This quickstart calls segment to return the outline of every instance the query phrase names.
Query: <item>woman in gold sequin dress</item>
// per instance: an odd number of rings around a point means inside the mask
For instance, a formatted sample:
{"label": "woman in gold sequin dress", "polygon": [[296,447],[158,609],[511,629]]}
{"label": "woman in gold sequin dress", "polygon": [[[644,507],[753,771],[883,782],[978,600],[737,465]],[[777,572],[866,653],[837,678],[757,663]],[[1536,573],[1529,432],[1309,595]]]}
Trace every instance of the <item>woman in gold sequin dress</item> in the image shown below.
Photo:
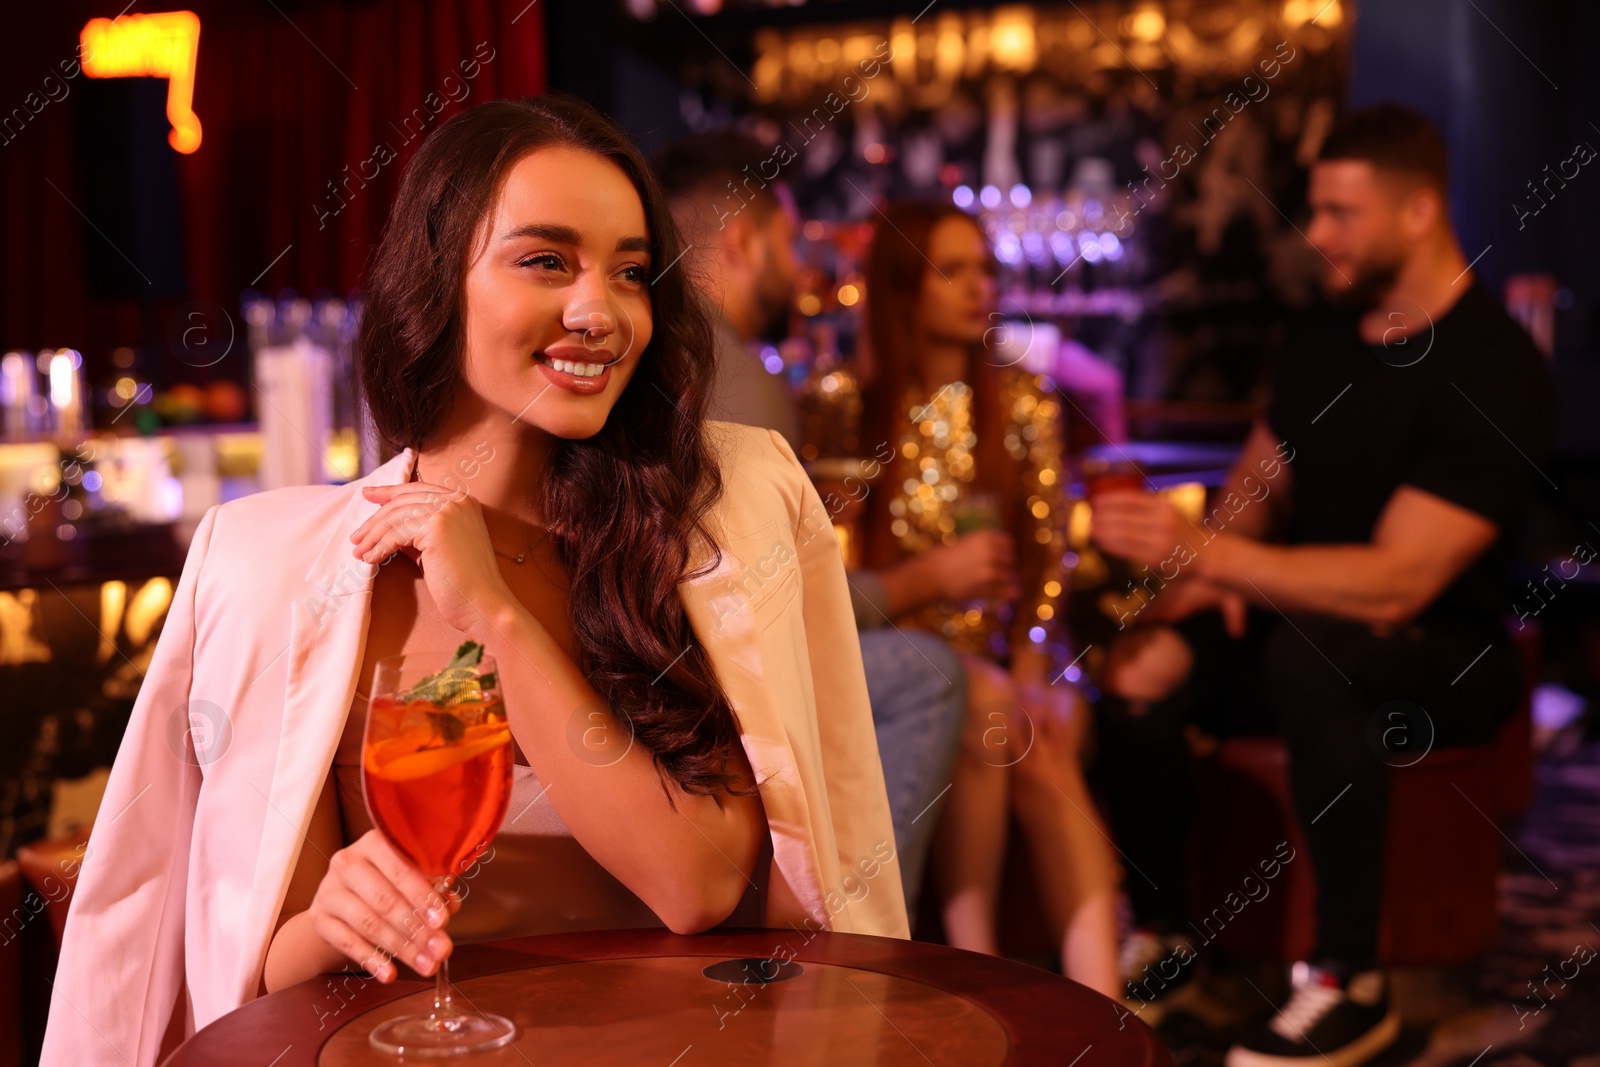
{"label": "woman in gold sequin dress", "polygon": [[864,522],[867,565],[881,569],[897,624],[941,633],[964,658],[969,682],[968,726],[950,792],[943,801],[933,860],[948,939],[955,946],[997,955],[996,908],[1010,804],[1025,832],[1066,975],[1112,996],[1120,995],[1113,916],[1119,873],[1083,778],[1079,760],[1088,706],[1062,675],[1075,656],[1063,628],[1067,507],[1060,403],[1051,381],[1010,365],[988,346],[996,326],[994,264],[984,235],[972,218],[948,203],[908,201],[891,206],[867,259],[866,329],[870,351],[862,443],[879,454],[896,451],[872,489]]}

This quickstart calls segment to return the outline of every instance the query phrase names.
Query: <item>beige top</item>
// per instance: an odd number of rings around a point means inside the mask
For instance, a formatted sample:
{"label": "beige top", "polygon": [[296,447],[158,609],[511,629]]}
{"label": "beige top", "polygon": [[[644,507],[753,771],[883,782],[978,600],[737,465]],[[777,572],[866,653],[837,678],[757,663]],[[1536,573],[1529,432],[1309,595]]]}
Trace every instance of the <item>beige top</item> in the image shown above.
{"label": "beige top", "polygon": [[[514,740],[513,787],[504,822],[483,856],[456,883],[464,905],[449,923],[449,935],[458,943],[594,929],[665,927],[649,907],[589,855],[556,812],[537,777]],[[368,698],[357,691],[332,766],[346,845],[372,828],[362,792],[361,753]],[[772,851],[768,840],[756,865],[754,881],[724,927],[759,927],[765,925],[765,891]]]}

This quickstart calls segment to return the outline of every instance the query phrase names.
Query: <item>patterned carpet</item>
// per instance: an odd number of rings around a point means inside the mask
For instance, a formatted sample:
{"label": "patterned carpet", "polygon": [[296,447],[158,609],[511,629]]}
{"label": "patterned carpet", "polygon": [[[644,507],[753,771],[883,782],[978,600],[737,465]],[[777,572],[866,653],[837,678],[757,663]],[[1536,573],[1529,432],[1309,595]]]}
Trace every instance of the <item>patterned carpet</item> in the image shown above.
{"label": "patterned carpet", "polygon": [[[1372,1067],[1600,1067],[1600,740],[1568,740],[1549,747],[1539,763],[1537,798],[1518,826],[1509,827],[1499,891],[1502,923],[1498,944],[1478,965],[1446,974],[1402,976],[1396,1000],[1404,1014],[1437,1020],[1429,1024],[1409,1024],[1398,1044]],[[1192,1003],[1171,1013],[1157,1029],[1182,1067],[1221,1065],[1227,1047],[1238,1032],[1260,1018],[1239,1016],[1232,1006],[1261,1002],[1244,981],[1262,982],[1263,975],[1247,967],[1218,967],[1204,980]],[[1282,979],[1276,988],[1268,994],[1282,996]]]}
{"label": "patterned carpet", "polygon": [[1600,742],[1588,742],[1564,757],[1548,757],[1540,766],[1538,796],[1516,839],[1524,856],[1509,854],[1500,890],[1503,925],[1499,942],[1483,966],[1479,989],[1483,996],[1510,1007],[1519,1029],[1481,1061],[1483,1067],[1500,1064],[1506,1067],[1600,1067]]}

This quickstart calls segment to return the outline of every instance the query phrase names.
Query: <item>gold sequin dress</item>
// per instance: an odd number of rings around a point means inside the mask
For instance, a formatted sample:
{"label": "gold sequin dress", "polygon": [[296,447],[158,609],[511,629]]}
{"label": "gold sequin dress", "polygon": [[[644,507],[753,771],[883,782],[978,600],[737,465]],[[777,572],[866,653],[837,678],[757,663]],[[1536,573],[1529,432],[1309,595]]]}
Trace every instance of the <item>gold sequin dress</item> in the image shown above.
{"label": "gold sequin dress", "polygon": [[986,501],[975,485],[976,436],[970,386],[957,380],[927,396],[913,390],[906,393],[893,475],[888,479],[890,531],[905,557],[942,544],[953,544],[961,534],[987,526],[1010,531],[1016,543],[1022,598],[1016,606],[981,601],[933,604],[898,621],[941,634],[959,651],[983,654],[1007,663],[1013,651],[1030,644],[1052,654],[1065,650],[1062,614],[1065,593],[1068,507],[1060,406],[1043,378],[1010,367],[999,372],[1005,450],[1021,467],[1018,489],[1012,500]]}

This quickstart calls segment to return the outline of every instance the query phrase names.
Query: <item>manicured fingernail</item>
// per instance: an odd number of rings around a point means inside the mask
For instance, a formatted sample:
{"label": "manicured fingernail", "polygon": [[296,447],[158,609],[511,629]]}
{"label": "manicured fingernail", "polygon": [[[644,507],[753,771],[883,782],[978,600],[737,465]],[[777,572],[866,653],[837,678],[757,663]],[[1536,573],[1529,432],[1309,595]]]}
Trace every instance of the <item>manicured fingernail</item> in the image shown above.
{"label": "manicured fingernail", "polygon": [[442,909],[438,907],[432,907],[427,910],[426,917],[428,924],[437,930],[444,925],[444,913]]}
{"label": "manicured fingernail", "polygon": [[415,966],[419,973],[426,973],[432,963],[432,959],[427,953],[418,953],[415,958]]}

